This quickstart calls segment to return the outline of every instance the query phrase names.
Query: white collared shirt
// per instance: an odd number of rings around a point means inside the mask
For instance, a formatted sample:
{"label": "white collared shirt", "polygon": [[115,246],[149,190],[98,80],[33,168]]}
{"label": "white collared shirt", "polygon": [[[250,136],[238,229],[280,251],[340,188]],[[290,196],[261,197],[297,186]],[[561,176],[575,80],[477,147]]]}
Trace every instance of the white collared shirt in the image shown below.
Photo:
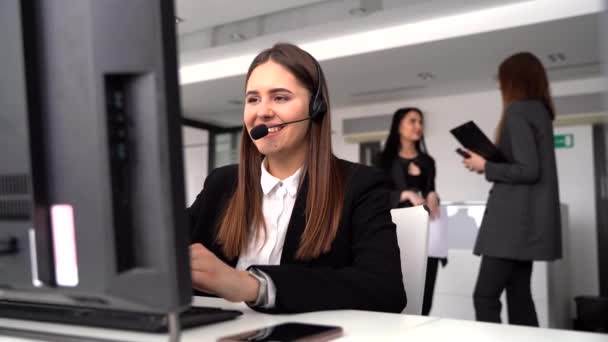
{"label": "white collared shirt", "polygon": [[[240,255],[236,268],[241,270],[245,270],[252,265],[279,265],[281,261],[281,256],[287,230],[296,199],[298,187],[300,180],[302,168],[298,169],[294,174],[283,180],[281,180],[273,176],[267,171],[264,160],[261,166],[261,186],[263,193],[263,214],[266,225],[266,237],[262,227],[252,227],[251,230],[257,233],[251,235],[246,252]],[[276,292],[272,279],[266,276],[268,283],[269,303],[264,307],[273,307],[275,302]]]}

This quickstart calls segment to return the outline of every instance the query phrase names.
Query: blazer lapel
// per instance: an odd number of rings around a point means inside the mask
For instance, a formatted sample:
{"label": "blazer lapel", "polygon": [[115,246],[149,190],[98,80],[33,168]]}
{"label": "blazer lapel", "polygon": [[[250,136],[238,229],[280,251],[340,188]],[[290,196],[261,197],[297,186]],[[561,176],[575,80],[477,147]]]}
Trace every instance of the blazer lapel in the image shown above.
{"label": "blazer lapel", "polygon": [[281,257],[281,264],[291,264],[296,263],[295,255],[299,246],[300,239],[303,233],[306,223],[305,213],[307,193],[307,176],[305,176],[298,192],[286,234]]}

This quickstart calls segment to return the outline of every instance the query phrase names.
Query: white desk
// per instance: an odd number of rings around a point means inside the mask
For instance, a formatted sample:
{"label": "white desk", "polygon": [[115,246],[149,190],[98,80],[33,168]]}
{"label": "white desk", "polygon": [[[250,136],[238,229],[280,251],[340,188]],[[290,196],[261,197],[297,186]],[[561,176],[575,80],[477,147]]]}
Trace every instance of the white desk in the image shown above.
{"label": "white desk", "polygon": [[[349,310],[329,311],[288,315],[277,315],[263,314],[252,310],[242,303],[235,304],[216,298],[196,297],[193,305],[218,307],[243,311],[243,315],[233,320],[182,331],[181,342],[195,341],[199,342],[214,341],[224,336],[280,323],[293,321],[316,324],[337,325],[344,328],[346,340],[358,339],[371,341],[371,337],[385,336],[389,339],[397,339],[397,336],[407,330],[438,319],[433,317],[392,314]],[[122,341],[167,341],[167,336],[160,334],[150,334],[116,330],[33,322],[0,318],[0,326],[19,329],[32,329],[54,333],[94,337]],[[0,336],[0,342],[9,341],[22,341],[15,338],[4,339]]]}
{"label": "white desk", "polygon": [[440,319],[432,322],[404,332],[402,336],[404,341],[444,342],[453,340],[471,342],[574,342],[608,342],[608,334],[589,333],[566,330],[517,326],[502,324],[484,323],[464,320],[446,319]]}
{"label": "white desk", "polygon": [[[220,337],[279,323],[291,321],[317,324],[336,325],[343,327],[345,335],[340,341],[404,341],[407,337],[409,341],[443,341],[461,337],[469,342],[480,341],[507,341],[511,342],[542,341],[558,342],[565,341],[590,342],[608,341],[608,335],[594,334],[536,328],[530,328],[456,320],[420,316],[346,310],[287,315],[272,315],[258,313],[241,304],[233,304],[219,299],[195,297],[195,305],[215,306],[230,309],[239,309],[245,314],[234,320],[182,331],[182,342],[194,341],[199,342],[214,341]],[[167,341],[167,336],[160,334],[150,334],[113,330],[5,319],[0,319],[0,326],[19,329],[28,329],[55,333],[124,341]],[[26,341],[21,339],[0,336],[0,342],[11,341]]]}

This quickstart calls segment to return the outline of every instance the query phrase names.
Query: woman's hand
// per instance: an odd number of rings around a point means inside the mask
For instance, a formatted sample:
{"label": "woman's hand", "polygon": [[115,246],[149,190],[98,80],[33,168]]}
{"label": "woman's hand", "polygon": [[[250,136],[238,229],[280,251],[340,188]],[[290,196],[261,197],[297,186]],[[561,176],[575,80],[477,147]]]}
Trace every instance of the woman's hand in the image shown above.
{"label": "woman's hand", "polygon": [[191,272],[193,287],[198,290],[217,295],[231,302],[252,301],[256,301],[259,286],[259,282],[246,271],[236,270],[223,262],[201,244],[198,243],[190,245]]}
{"label": "woman's hand", "polygon": [[440,216],[440,212],[439,199],[437,193],[433,192],[430,192],[427,196],[427,198],[426,203],[430,210],[430,215],[431,219],[438,219]]}
{"label": "woman's hand", "polygon": [[483,157],[476,153],[469,150],[466,151],[470,154],[470,157],[468,158],[463,159],[463,163],[468,170],[476,172],[480,174],[486,171],[485,170],[486,161]]}
{"label": "woman's hand", "polygon": [[422,205],[425,204],[425,200],[415,192],[406,190],[407,191],[402,191],[400,197],[400,202],[404,202],[409,200],[412,204],[414,206]]}

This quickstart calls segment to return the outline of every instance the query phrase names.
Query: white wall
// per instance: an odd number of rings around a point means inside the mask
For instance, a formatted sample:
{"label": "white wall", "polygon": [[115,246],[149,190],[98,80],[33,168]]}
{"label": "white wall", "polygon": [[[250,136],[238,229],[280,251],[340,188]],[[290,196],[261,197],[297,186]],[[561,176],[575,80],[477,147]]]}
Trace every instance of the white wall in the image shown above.
{"label": "white wall", "polygon": [[208,131],[191,127],[183,127],[182,131],[183,139],[184,180],[185,179],[186,206],[190,206],[203,187],[204,181],[208,172]]}
{"label": "white wall", "polygon": [[570,242],[572,279],[571,286],[573,295],[599,295],[598,272],[596,215],[595,188],[593,157],[592,129],[591,125],[581,126],[559,127],[555,129],[555,134],[574,134],[574,148],[556,148],[557,166],[561,201],[569,205],[570,219]]}

